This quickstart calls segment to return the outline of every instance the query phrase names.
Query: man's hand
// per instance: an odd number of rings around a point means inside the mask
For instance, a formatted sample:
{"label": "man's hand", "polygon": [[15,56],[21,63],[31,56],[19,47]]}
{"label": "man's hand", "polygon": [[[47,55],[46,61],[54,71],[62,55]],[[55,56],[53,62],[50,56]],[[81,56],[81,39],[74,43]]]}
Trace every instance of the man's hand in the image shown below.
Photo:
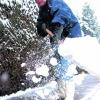
{"label": "man's hand", "polygon": [[61,35],[63,31],[64,27],[64,26],[59,23],[52,23],[51,26],[51,30],[54,35],[55,36],[51,37],[50,42],[55,44],[59,44],[62,39]]}

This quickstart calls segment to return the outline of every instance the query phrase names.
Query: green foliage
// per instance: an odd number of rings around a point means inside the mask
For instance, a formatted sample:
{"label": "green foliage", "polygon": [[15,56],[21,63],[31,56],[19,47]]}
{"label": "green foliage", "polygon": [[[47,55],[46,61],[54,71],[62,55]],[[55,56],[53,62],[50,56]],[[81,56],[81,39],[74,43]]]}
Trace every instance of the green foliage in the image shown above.
{"label": "green foliage", "polygon": [[[21,83],[25,81],[25,73],[26,69],[22,68],[21,67],[21,63],[23,63],[24,62],[26,58],[25,58],[28,52],[32,50],[32,48],[37,48],[37,43],[38,37],[34,34],[36,34],[35,21],[35,16],[28,14],[26,14],[25,10],[23,10],[21,9],[21,5],[13,1],[11,6],[10,2],[9,1],[9,5],[4,4],[0,3],[0,20],[1,18],[0,25],[0,95],[10,94],[19,90],[27,88],[27,87],[21,85]],[[9,76],[7,83],[3,84],[1,81],[1,77],[3,73],[7,73]],[[32,12],[34,13],[33,14],[37,11],[36,10]],[[6,24],[2,22],[4,22],[5,20]],[[36,9],[35,7],[34,9]]]}
{"label": "green foliage", "polygon": [[[3,48],[1,49],[0,50],[0,96],[7,94],[10,94],[17,91],[21,89],[25,89],[25,87],[20,84],[23,82],[24,82],[25,78],[24,72],[25,74],[25,69],[20,67],[21,63],[21,61],[17,59],[15,51],[9,49],[5,49]],[[2,76],[5,72],[7,76],[5,77],[9,77],[5,80],[2,80],[3,77]]]}
{"label": "green foliage", "polygon": [[[21,63],[26,62],[27,64],[26,68],[31,70],[35,70],[36,65],[41,64],[47,64],[50,66],[48,63],[49,63],[49,56],[51,55],[48,55],[50,47],[49,43],[49,39],[50,38],[46,37],[44,39],[37,36],[36,33],[37,31],[35,26],[36,24],[36,17],[38,14],[38,9],[35,4],[34,1],[35,0],[29,0],[29,3],[25,4],[24,0],[23,1],[22,5],[21,5],[17,3],[14,0],[11,5],[10,1],[9,4],[10,5],[2,4],[0,2],[0,21],[1,19],[0,26],[0,30],[2,34],[0,34],[0,58],[0,77],[3,75],[1,74],[6,72],[10,77],[9,80],[8,85],[6,84],[3,85],[1,82],[0,86],[2,87],[3,86],[0,91],[1,95],[10,94],[13,92],[15,92],[21,89],[24,89],[28,87],[34,87],[34,83],[32,81],[30,84],[28,80],[28,83],[25,76],[25,72],[24,68],[21,68]],[[26,6],[27,6],[28,12],[26,9],[22,9],[22,6],[23,5]],[[24,79],[24,88],[21,84],[21,81],[22,83]],[[9,87],[7,87],[5,88],[4,85]],[[44,81],[46,80],[44,77]],[[2,23],[5,22],[7,23]],[[9,83],[10,81],[10,85]]]}
{"label": "green foliage", "polygon": [[[1,12],[0,18],[4,20],[8,20],[8,22],[5,26],[4,30],[3,31],[3,37],[0,38],[2,38],[1,41],[1,45],[4,47],[13,47],[11,48],[18,50],[16,51],[21,51],[29,44],[35,40],[36,40],[36,34],[35,36],[36,32],[35,23],[33,15],[26,14],[25,12],[26,11],[21,9],[21,5],[13,1],[12,4],[12,6],[11,6],[10,2],[8,7],[6,4],[0,4]],[[6,42],[6,45],[3,43]],[[35,11],[32,12],[35,13]]]}

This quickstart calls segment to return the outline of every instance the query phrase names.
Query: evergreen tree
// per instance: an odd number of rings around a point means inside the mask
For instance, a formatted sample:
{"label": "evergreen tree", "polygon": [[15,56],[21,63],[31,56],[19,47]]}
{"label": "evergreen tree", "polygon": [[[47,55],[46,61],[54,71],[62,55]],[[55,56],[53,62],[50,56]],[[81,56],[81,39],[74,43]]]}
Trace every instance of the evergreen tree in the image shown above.
{"label": "evergreen tree", "polygon": [[100,37],[98,31],[99,33],[100,28],[97,21],[97,18],[96,18],[94,10],[91,9],[89,4],[86,3],[83,8],[82,16],[83,14],[82,21],[82,29],[84,33],[84,34],[93,36]]}
{"label": "evergreen tree", "polygon": [[[10,94],[19,90],[23,89],[23,90],[29,87],[35,87],[44,83],[49,80],[51,76],[47,78],[43,77],[41,78],[41,82],[37,83],[37,84],[32,81],[32,76],[30,76],[30,79],[28,76],[26,77],[25,73],[30,70],[36,70],[36,67],[40,66],[43,64],[48,64],[48,66],[52,67],[49,63],[49,59],[50,55],[49,56],[50,46],[49,38],[48,36],[44,38],[39,37],[37,34],[36,24],[38,15],[38,6],[36,6],[35,1],[36,0],[19,0],[23,2],[22,3],[18,3],[17,0],[12,0],[14,1],[8,0],[6,1],[8,2],[3,2],[3,0],[1,0],[0,3],[0,96]],[[4,84],[2,80],[2,76],[4,76],[5,74],[8,78]],[[25,62],[27,63],[25,67],[23,68],[22,69],[21,65],[24,61]],[[50,76],[52,73],[52,69],[50,72]],[[23,83],[24,83],[24,85],[20,84]],[[51,53],[50,53],[51,55],[53,54]]]}

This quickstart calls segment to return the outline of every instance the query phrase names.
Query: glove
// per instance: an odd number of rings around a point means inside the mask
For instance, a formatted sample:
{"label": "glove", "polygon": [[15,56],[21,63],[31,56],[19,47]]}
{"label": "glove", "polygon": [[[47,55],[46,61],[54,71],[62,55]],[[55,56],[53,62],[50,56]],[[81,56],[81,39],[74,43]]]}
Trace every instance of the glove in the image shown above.
{"label": "glove", "polygon": [[61,26],[59,23],[53,23],[51,27],[52,33],[54,33],[54,36],[50,38],[51,45],[52,44],[56,44],[54,45],[58,44],[58,41],[61,40],[61,35],[63,31],[64,28],[62,24]]}

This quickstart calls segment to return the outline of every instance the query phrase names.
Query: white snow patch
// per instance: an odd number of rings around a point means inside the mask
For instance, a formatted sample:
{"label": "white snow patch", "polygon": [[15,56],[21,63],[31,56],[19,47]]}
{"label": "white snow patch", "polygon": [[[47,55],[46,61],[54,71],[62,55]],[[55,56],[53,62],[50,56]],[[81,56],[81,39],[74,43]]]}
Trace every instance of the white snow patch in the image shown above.
{"label": "white snow patch", "polygon": [[26,63],[22,63],[21,66],[21,67],[25,67],[26,65]]}
{"label": "white snow patch", "polygon": [[[38,91],[34,92],[37,93],[41,98],[42,96],[42,99],[46,100],[48,97],[48,100],[56,100],[58,99],[57,91],[58,87],[57,83],[55,81],[51,81],[51,82],[43,87],[42,86],[39,90],[38,88]],[[57,99],[55,99],[55,98],[56,98]]]}
{"label": "white snow patch", "polygon": [[11,7],[13,5],[12,1],[16,1],[17,3],[22,4],[23,0],[0,0],[0,3],[5,4],[8,6],[9,6],[9,3]]}
{"label": "white snow patch", "polygon": [[72,64],[70,65],[69,65],[66,75],[71,76],[75,76],[73,75],[77,74],[76,68],[76,64]]}
{"label": "white snow patch", "polygon": [[21,85],[25,85],[25,83],[21,83]]}
{"label": "white snow patch", "polygon": [[36,73],[37,75],[41,75],[47,77],[49,74],[49,70],[48,66],[43,64],[41,67],[37,68],[36,69]]}
{"label": "white snow patch", "polygon": [[74,83],[79,86],[80,85],[81,85],[87,75],[88,74],[83,73],[75,76],[74,75],[73,81],[74,79]]}
{"label": "white snow patch", "polygon": [[99,100],[100,96],[100,84],[97,84],[94,88],[93,87],[89,93],[86,94],[88,95],[85,96],[81,99],[79,100]]}
{"label": "white snow patch", "polygon": [[34,76],[33,75],[32,80],[34,83],[39,83],[37,82],[41,81],[41,78],[36,78],[38,77]]}
{"label": "white snow patch", "polygon": [[[4,24],[2,25],[7,26],[5,25],[10,26],[9,21],[8,19],[3,18],[1,19],[0,17],[0,21]],[[4,17],[4,16],[3,15],[3,17]]]}
{"label": "white snow patch", "polygon": [[28,75],[34,75],[36,73],[33,71],[29,71],[26,73],[26,77]]}
{"label": "white snow patch", "polygon": [[57,64],[57,59],[53,57],[50,59],[50,64],[54,66],[58,65]]}

